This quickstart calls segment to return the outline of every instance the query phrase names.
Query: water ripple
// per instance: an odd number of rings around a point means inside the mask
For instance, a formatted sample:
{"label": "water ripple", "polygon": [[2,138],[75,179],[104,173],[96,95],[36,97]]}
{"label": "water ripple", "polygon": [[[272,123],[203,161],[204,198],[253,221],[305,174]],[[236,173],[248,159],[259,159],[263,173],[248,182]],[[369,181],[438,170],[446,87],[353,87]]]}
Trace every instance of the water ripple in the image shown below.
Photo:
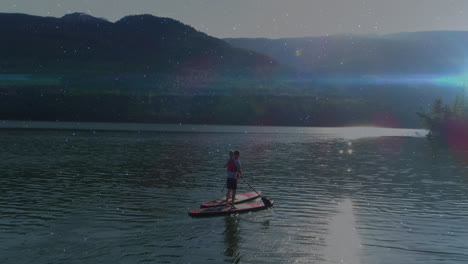
{"label": "water ripple", "polygon": [[[130,132],[54,130],[1,130],[0,173],[0,233],[0,263],[263,263],[352,263],[405,263],[410,259],[412,263],[463,263],[468,261],[468,229],[465,222],[468,216],[468,168],[451,153],[442,151],[434,157],[421,138],[401,137],[362,138],[354,136],[341,136],[338,128],[332,134],[296,133],[201,133]],[[241,149],[241,161],[246,179],[276,203],[274,209],[232,216],[198,219],[187,217],[187,211],[196,208],[201,202],[224,195],[225,170],[222,166],[226,161],[228,149]],[[240,181],[239,192],[251,191],[247,185]]]}

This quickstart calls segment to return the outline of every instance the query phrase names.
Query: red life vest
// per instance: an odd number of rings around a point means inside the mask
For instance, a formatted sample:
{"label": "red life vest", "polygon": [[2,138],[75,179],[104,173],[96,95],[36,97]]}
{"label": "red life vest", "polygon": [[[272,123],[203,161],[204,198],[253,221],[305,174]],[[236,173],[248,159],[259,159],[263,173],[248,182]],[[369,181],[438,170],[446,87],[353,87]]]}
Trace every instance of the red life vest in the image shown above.
{"label": "red life vest", "polygon": [[231,172],[237,172],[237,168],[235,162],[235,160],[234,159],[230,159],[228,162],[227,166],[227,170]]}

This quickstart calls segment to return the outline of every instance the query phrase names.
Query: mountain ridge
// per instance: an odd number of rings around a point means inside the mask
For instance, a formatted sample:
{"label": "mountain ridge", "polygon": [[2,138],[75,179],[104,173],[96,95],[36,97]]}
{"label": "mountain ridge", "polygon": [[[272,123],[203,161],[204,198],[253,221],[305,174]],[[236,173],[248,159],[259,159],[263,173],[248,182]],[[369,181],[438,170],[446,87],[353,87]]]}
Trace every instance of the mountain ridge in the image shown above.
{"label": "mountain ridge", "polygon": [[[4,40],[0,44],[0,56],[2,60],[0,71],[4,73],[21,73],[30,71],[58,73],[80,71],[103,72],[164,72],[168,73],[176,71],[215,71],[222,75],[238,74],[243,75],[257,75],[275,71],[279,66],[275,60],[257,52],[248,51],[233,47],[224,41],[210,36],[178,21],[170,18],[162,18],[149,15],[133,15],[124,17],[116,22],[112,22],[81,13],[68,14],[60,18],[35,16],[23,14],[0,13],[0,29],[4,34]],[[199,65],[196,61],[203,61]]]}
{"label": "mountain ridge", "polygon": [[[217,39],[175,20],[147,15],[131,15],[114,22],[81,14],[71,14],[61,18],[0,14],[0,27],[5,37],[0,45],[0,119],[135,122],[200,123],[322,126],[373,125],[396,127],[417,127],[418,121],[415,112],[428,106],[433,99],[440,96],[450,99],[454,91],[425,83],[414,84],[400,83],[349,82],[348,76],[379,74],[424,72],[428,69],[438,72],[451,62],[457,67],[463,61],[465,34],[434,34],[379,36],[358,37],[353,35],[271,40],[251,41],[252,48],[233,45],[233,40]],[[437,50],[444,46],[454,50],[450,56],[438,54]],[[327,74],[344,75],[344,81],[334,77],[320,81]],[[451,72],[455,67],[444,69]]]}
{"label": "mountain ridge", "polygon": [[399,73],[414,74],[461,73],[466,71],[465,61],[468,57],[468,31],[423,31],[421,32],[405,32],[382,35],[363,35],[343,34],[326,36],[276,39],[225,38],[224,40],[236,47],[262,52],[267,55],[274,58],[280,63],[287,65],[301,72],[321,74],[382,74]]}

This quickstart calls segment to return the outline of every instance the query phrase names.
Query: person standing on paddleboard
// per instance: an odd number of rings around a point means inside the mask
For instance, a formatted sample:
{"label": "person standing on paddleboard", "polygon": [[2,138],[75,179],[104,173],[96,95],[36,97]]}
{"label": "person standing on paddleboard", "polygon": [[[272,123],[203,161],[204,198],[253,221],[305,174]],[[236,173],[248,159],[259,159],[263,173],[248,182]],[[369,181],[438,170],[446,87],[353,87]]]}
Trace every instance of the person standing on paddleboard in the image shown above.
{"label": "person standing on paddleboard", "polygon": [[[224,166],[224,168],[228,169],[226,168],[228,168],[229,161],[234,158],[234,152],[235,151],[231,150],[229,152],[229,158]],[[225,183],[222,191],[223,192],[227,185],[227,183]],[[227,170],[227,173],[229,173],[229,170]]]}
{"label": "person standing on paddleboard", "polygon": [[239,177],[243,177],[242,175],[240,162],[239,160],[240,156],[240,152],[241,151],[238,150],[234,151],[234,158],[230,159],[227,164],[227,189],[228,189],[226,197],[226,206],[229,206],[229,198],[232,192],[232,201],[231,208],[234,209],[236,208],[234,204],[235,202],[235,197],[237,188],[237,184]]}

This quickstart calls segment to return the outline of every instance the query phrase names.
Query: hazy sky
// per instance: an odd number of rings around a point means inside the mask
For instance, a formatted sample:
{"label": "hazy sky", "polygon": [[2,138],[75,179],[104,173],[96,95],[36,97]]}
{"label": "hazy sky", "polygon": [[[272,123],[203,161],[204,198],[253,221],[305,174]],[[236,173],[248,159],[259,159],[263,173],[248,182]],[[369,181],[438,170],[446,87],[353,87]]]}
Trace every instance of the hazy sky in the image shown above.
{"label": "hazy sky", "polygon": [[99,17],[104,17],[111,21],[115,21],[127,15],[134,14],[150,14],[173,18],[215,37],[261,37],[274,38],[312,36],[342,33],[373,33],[382,34],[406,31],[445,30],[468,30],[468,0],[0,0],[0,12],[17,13],[25,13],[43,16],[52,16],[59,17],[72,12],[83,12]]}

